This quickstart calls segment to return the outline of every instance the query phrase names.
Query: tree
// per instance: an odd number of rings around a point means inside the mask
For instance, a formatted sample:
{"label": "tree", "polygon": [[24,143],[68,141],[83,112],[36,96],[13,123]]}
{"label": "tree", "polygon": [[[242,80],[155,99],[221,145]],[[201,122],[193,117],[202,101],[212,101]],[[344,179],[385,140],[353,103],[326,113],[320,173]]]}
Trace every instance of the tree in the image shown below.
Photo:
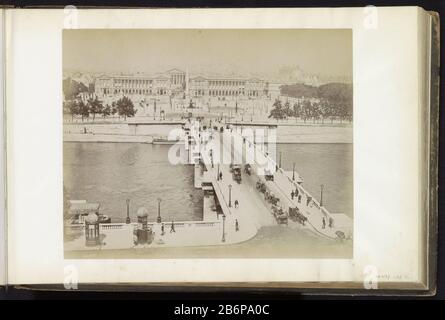
{"label": "tree", "polygon": [[273,108],[270,113],[269,118],[280,119],[285,119],[286,117],[286,115],[283,108],[280,100],[278,99],[277,98],[272,106]]}
{"label": "tree", "polygon": [[84,92],[88,92],[89,88],[84,84],[82,82],[78,82],[69,78],[65,79],[64,79],[62,84],[63,86],[63,91],[65,98],[65,100],[73,100],[78,97],[79,93]]}
{"label": "tree", "polygon": [[124,116],[124,121],[128,117],[134,117],[136,113],[136,109],[134,107],[133,103],[128,97],[124,96],[117,101],[116,106],[119,116]]}
{"label": "tree", "polygon": [[79,105],[79,104],[77,100],[70,100],[65,102],[64,103],[64,107],[65,111],[71,114],[72,118],[72,120],[74,119],[74,115],[80,114]]}
{"label": "tree", "polygon": [[103,109],[102,114],[104,119],[105,118],[111,115],[112,111],[111,107],[109,107],[111,106],[107,104]]}
{"label": "tree", "polygon": [[84,120],[84,118],[88,118],[89,116],[89,108],[87,104],[86,104],[82,101],[80,101],[78,105],[78,114],[80,114],[82,118],[82,123]]}
{"label": "tree", "polygon": [[296,84],[288,85],[284,85],[280,87],[280,91],[282,95],[299,98],[303,97],[310,98],[318,97],[318,92],[317,87],[316,87],[309,85],[298,83]]}
{"label": "tree", "polygon": [[89,113],[92,114],[93,114],[93,122],[95,119],[96,114],[101,114],[103,110],[103,105],[101,101],[96,97],[94,98],[96,99],[89,99],[88,102]]}
{"label": "tree", "polygon": [[[316,87],[303,84],[284,85],[280,87],[281,94],[301,99],[297,106],[294,104],[294,117],[304,118],[304,121],[311,118],[314,120],[319,119],[331,118],[331,122],[334,117],[347,120],[352,121],[353,103],[353,93],[351,84],[343,83],[328,83]],[[285,105],[284,109],[286,111],[287,107]],[[289,112],[286,112],[285,113],[289,116]]]}
{"label": "tree", "polygon": [[112,115],[114,116],[117,112],[117,108],[116,103],[117,102],[113,101],[111,107],[111,115]]}
{"label": "tree", "polygon": [[296,101],[293,107],[293,113],[295,118],[301,117],[301,107],[299,103],[297,102]]}
{"label": "tree", "polygon": [[293,116],[294,115],[293,111],[290,107],[290,105],[289,101],[285,101],[287,102],[285,103],[283,111],[287,117]]}

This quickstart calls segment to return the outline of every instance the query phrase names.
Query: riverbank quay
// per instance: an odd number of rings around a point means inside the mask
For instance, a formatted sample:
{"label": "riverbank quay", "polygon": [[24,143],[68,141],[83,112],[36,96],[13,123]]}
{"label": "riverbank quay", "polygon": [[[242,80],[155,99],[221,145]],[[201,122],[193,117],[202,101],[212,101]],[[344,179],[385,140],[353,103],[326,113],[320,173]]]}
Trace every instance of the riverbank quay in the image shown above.
{"label": "riverbank quay", "polygon": [[[75,122],[68,122],[64,123],[64,131],[63,139],[67,142],[123,142],[150,143],[157,138],[176,138],[178,132],[186,122],[182,120],[169,121],[165,120],[139,119],[132,119],[125,122],[87,122],[83,123]],[[233,122],[234,127],[252,128],[254,130],[275,130],[276,143],[296,143],[303,144],[307,143],[311,144],[332,143],[353,143],[353,129],[351,124],[328,124],[279,123],[259,121],[257,122]]]}

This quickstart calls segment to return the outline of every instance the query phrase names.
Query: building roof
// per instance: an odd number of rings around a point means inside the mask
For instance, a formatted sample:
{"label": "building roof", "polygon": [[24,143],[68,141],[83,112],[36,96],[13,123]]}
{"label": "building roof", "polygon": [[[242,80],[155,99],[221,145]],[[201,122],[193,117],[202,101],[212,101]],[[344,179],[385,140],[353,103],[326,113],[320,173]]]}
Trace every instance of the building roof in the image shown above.
{"label": "building roof", "polygon": [[[149,74],[141,73],[143,74],[125,75],[105,75],[95,78],[98,79],[134,79],[144,79],[148,80],[157,79],[169,79],[169,75],[174,74],[186,74],[185,72],[176,68],[174,68],[167,71],[159,73]],[[249,78],[236,75],[227,76],[227,75],[212,74],[192,73],[189,77],[190,80],[201,80],[224,81],[250,81],[259,82],[266,81],[255,77]]]}
{"label": "building roof", "polygon": [[185,74],[185,72],[176,68],[172,68],[174,69],[171,69],[167,71],[166,72],[166,73],[173,74]]}

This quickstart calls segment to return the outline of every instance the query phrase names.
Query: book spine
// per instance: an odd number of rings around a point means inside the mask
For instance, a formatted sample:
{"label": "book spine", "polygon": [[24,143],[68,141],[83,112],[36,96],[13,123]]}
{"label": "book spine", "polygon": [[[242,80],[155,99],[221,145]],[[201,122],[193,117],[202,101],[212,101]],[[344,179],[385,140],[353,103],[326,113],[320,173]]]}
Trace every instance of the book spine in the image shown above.
{"label": "book spine", "polygon": [[5,9],[0,9],[0,102],[1,106],[0,117],[0,141],[1,145],[0,156],[0,197],[1,201],[0,206],[0,287],[7,285],[7,240],[6,233],[7,235],[6,194],[6,172],[5,168],[6,162],[6,137],[5,130],[6,126],[5,121],[6,102],[5,87],[6,84],[5,79],[5,54],[6,50],[5,33]]}
{"label": "book spine", "polygon": [[438,225],[438,194],[439,182],[438,178],[439,162],[439,109],[440,87],[440,23],[439,14],[435,12],[431,12],[431,30],[430,59],[430,72],[431,76],[430,80],[429,103],[429,120],[428,118],[429,127],[429,187],[428,185],[429,193],[428,214],[429,218],[428,231],[429,229],[428,240],[428,266],[429,272],[428,285],[432,293],[436,293],[437,269],[437,257]]}

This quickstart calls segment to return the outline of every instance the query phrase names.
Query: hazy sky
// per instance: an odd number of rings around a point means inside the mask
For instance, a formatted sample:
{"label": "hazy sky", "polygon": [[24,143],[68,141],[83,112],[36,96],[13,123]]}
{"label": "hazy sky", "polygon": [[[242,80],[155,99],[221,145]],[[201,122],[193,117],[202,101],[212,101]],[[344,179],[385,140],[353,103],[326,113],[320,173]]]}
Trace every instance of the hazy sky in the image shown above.
{"label": "hazy sky", "polygon": [[192,73],[241,73],[248,72],[266,75],[276,73],[279,69],[299,66],[305,73],[339,77],[352,77],[352,31],[344,29],[338,30],[279,29],[255,30],[208,30],[198,30],[194,29],[184,30],[164,29],[132,30],[89,29],[85,30],[65,30],[63,34],[63,66],[65,70],[74,70],[95,72],[152,73],[161,72],[173,68],[188,69]]}

